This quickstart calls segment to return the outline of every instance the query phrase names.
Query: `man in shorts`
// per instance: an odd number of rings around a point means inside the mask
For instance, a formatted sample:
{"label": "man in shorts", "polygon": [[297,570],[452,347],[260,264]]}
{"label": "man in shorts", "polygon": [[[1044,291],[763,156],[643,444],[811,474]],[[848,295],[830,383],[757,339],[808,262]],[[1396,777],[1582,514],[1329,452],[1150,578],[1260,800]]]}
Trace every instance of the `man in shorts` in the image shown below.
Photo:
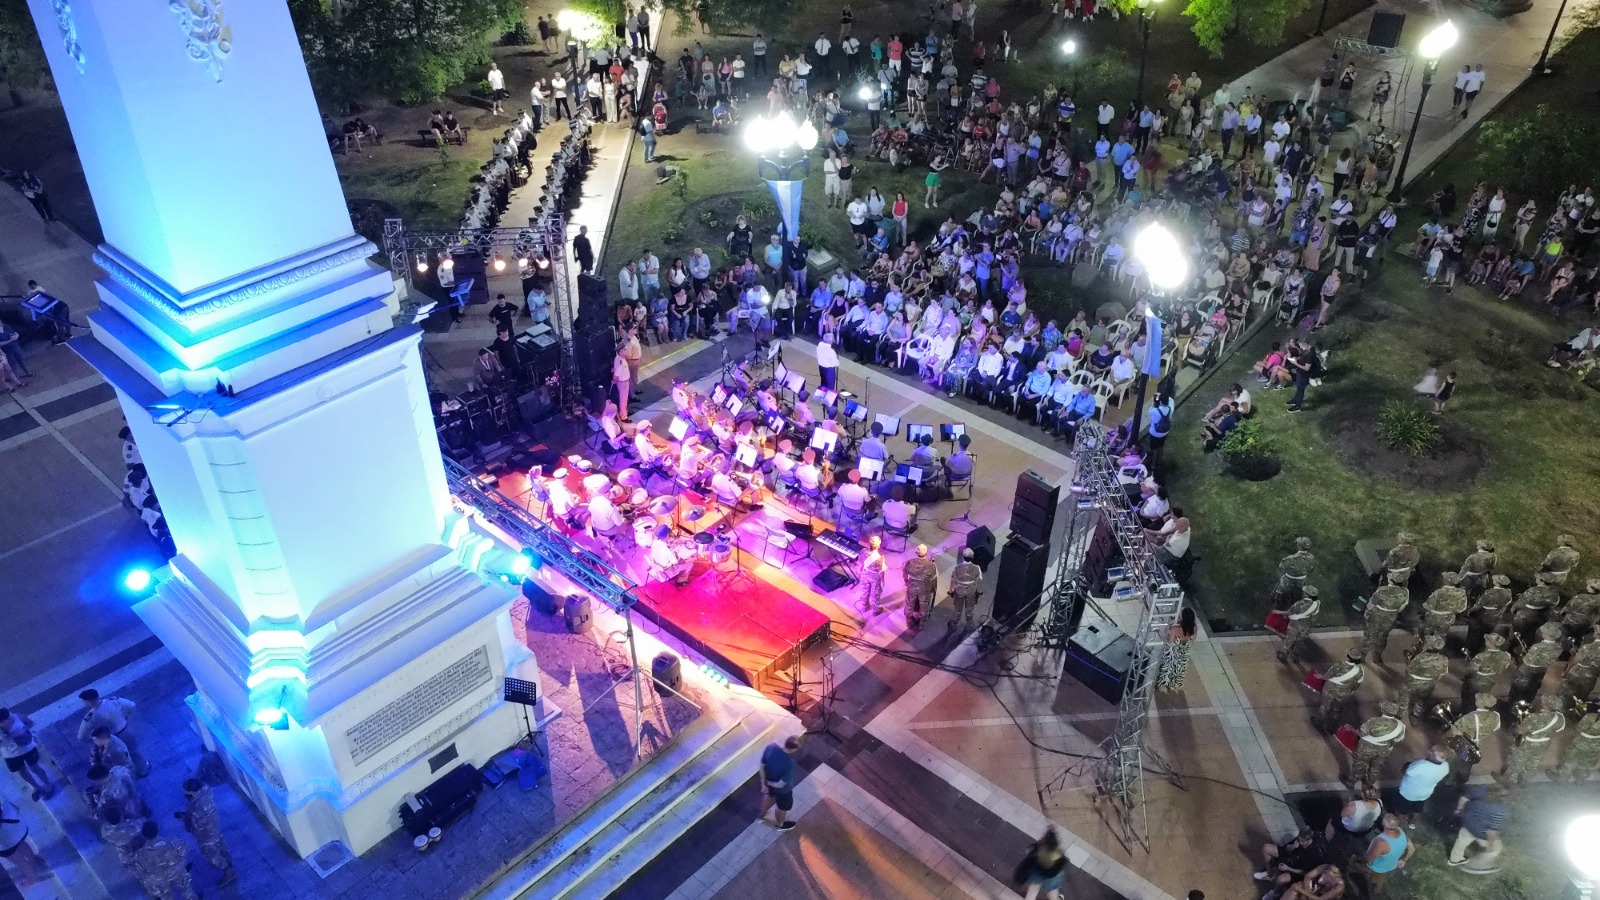
{"label": "man in shorts", "polygon": [[0,800],[0,859],[5,859],[15,866],[20,877],[20,886],[26,887],[47,879],[50,874],[50,867],[28,841],[28,827],[22,819],[20,809],[9,800]]}
{"label": "man in shorts", "polygon": [[794,805],[793,791],[797,770],[793,758],[800,748],[802,739],[798,735],[787,738],[781,746],[775,742],[768,745],[763,752],[761,760],[763,787],[763,795],[760,808],[760,818],[765,819],[768,809],[776,807],[774,818],[776,828],[781,832],[793,830],[797,823],[787,820],[787,815]]}
{"label": "man in shorts", "polygon": [[1415,760],[1406,766],[1398,790],[1399,798],[1392,810],[1409,829],[1415,827],[1415,818],[1423,813],[1427,803],[1439,783],[1451,770],[1445,759],[1449,751],[1442,744],[1433,744],[1424,757]]}
{"label": "man in shorts", "polygon": [[39,749],[36,744],[31,721],[26,715],[6,709],[0,709],[0,753],[3,757],[8,771],[18,774],[30,787],[32,800],[37,801],[54,795],[56,787],[48,773],[42,766]]}

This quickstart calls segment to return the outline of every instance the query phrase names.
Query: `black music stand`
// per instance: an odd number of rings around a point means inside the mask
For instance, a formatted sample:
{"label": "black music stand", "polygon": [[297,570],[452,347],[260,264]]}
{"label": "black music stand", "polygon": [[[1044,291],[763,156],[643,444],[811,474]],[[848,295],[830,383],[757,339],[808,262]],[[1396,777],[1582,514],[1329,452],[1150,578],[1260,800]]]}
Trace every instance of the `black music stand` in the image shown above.
{"label": "black music stand", "polygon": [[504,679],[503,696],[506,702],[519,704],[522,708],[525,722],[526,735],[518,744],[518,748],[526,747],[519,761],[518,776],[519,786],[526,791],[535,787],[548,769],[542,758],[542,753],[538,746],[529,710],[539,702],[539,691],[537,682],[507,677]]}

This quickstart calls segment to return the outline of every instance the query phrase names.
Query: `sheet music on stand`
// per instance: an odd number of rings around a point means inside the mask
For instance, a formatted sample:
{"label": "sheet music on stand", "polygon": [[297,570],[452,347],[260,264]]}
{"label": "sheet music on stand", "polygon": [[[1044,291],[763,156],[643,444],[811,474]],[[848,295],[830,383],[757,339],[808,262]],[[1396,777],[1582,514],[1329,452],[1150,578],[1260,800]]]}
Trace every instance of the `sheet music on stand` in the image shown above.
{"label": "sheet music on stand", "polygon": [[882,432],[885,437],[890,437],[899,433],[900,427],[900,421],[899,417],[880,413],[875,416],[874,422],[881,426]]}
{"label": "sheet music on stand", "polygon": [[925,472],[923,467],[912,465],[908,463],[901,463],[897,465],[894,481],[900,483],[905,483],[920,486],[923,482]]}
{"label": "sheet music on stand", "polygon": [[744,403],[743,399],[735,395],[728,397],[725,405],[730,414],[736,417],[744,407]]}
{"label": "sheet music on stand", "polygon": [[862,457],[858,461],[856,468],[865,480],[875,481],[882,478],[885,464],[883,460]]}
{"label": "sheet music on stand", "polygon": [[908,441],[914,445],[918,444],[922,437],[926,436],[931,438],[934,433],[933,426],[925,424],[907,424],[906,429],[906,437]]}
{"label": "sheet music on stand", "polygon": [[856,422],[864,422],[869,415],[869,411],[865,404],[859,402],[853,399],[849,399],[844,408],[844,414],[847,419]]}
{"label": "sheet music on stand", "polygon": [[819,426],[814,429],[809,443],[810,447],[832,454],[837,446],[838,434]]}
{"label": "sheet music on stand", "polygon": [[958,441],[960,437],[965,435],[965,427],[963,423],[949,423],[940,425],[940,441],[948,443],[954,443]]}
{"label": "sheet music on stand", "polygon": [[682,442],[690,430],[690,423],[679,417],[674,417],[670,424],[668,429],[669,433],[674,440]]}
{"label": "sheet music on stand", "polygon": [[735,450],[735,459],[737,463],[753,469],[757,467],[758,457],[758,452],[756,446],[749,444],[739,444]]}
{"label": "sheet music on stand", "polygon": [[712,402],[717,405],[722,405],[725,403],[729,393],[725,385],[719,383],[713,386],[711,394]]}
{"label": "sheet music on stand", "polygon": [[779,361],[774,365],[773,376],[774,382],[781,385],[785,382],[791,372],[783,362]]}
{"label": "sheet music on stand", "polygon": [[812,395],[812,399],[824,408],[830,408],[836,406],[839,395],[837,391],[823,388],[818,388]]}
{"label": "sheet music on stand", "polygon": [[783,381],[784,388],[792,393],[797,394],[802,393],[805,388],[805,378],[802,372],[789,371]]}

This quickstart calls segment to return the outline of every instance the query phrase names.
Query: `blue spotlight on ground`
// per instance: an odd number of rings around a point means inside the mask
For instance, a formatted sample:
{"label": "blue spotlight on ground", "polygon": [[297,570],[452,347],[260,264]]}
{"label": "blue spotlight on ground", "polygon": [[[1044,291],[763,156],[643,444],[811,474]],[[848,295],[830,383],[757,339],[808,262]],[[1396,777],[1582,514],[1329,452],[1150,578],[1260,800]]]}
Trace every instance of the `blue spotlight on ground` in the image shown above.
{"label": "blue spotlight on ground", "polygon": [[287,729],[288,719],[288,712],[280,707],[268,707],[257,711],[254,715],[255,724],[281,730]]}
{"label": "blue spotlight on ground", "polygon": [[511,565],[511,573],[519,577],[527,573],[532,567],[532,562],[531,555],[528,551],[524,550],[513,559]]}
{"label": "blue spotlight on ground", "polygon": [[152,582],[152,573],[147,569],[137,568],[127,572],[123,579],[123,588],[132,593],[142,593],[148,589]]}

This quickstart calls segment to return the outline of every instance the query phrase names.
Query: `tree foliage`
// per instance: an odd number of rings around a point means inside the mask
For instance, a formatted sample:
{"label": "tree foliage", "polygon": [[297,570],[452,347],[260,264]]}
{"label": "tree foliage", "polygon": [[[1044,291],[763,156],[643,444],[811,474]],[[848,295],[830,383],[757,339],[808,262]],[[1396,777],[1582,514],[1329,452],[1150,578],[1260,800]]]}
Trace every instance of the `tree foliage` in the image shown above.
{"label": "tree foliage", "polygon": [[0,81],[7,82],[16,87],[28,88],[50,83],[50,75],[46,58],[33,20],[25,0],[0,0]]}
{"label": "tree foliage", "polygon": [[1287,24],[1308,8],[1310,0],[1190,0],[1183,13],[1193,20],[1192,30],[1201,46],[1214,56],[1222,57],[1224,42],[1239,36],[1257,45],[1270,46],[1281,42]]}
{"label": "tree foliage", "polygon": [[520,0],[289,0],[290,11],[302,44],[311,78],[320,102],[342,108],[371,97],[390,97],[406,103],[423,103],[440,97],[449,86],[463,81],[470,71],[487,66],[491,44],[523,16]]}
{"label": "tree foliage", "polygon": [[[713,32],[717,34],[760,26],[764,23],[777,23],[792,15],[800,5],[799,0],[707,0],[707,20]],[[638,6],[634,0],[569,0],[566,7],[593,15],[608,27],[622,18],[628,8]],[[676,15],[677,33],[682,34],[698,29],[697,9],[701,0],[662,0],[661,8]],[[652,15],[660,15],[660,9],[652,10]]]}
{"label": "tree foliage", "polygon": [[1541,104],[1529,112],[1502,120],[1491,117],[1482,121],[1477,139],[1476,167],[1483,177],[1512,191],[1527,196],[1548,198],[1557,196],[1567,187],[1575,172],[1593,172],[1600,163],[1600,146],[1583,119]]}

